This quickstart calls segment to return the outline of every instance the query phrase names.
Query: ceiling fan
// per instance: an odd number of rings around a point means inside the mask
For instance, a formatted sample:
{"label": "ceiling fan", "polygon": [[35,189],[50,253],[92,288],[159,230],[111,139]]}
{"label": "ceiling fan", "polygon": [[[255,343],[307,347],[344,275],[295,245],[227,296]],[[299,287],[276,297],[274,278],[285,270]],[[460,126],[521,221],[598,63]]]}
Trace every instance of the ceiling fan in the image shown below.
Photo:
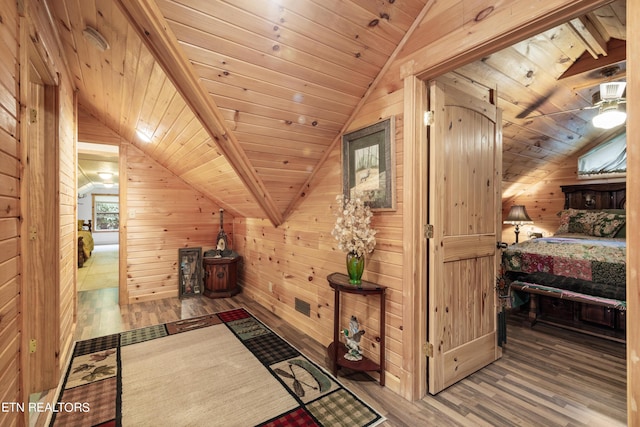
{"label": "ceiling fan", "polygon": [[622,124],[626,119],[626,112],[619,109],[620,104],[626,103],[624,96],[626,86],[626,82],[606,82],[600,84],[600,89],[592,95],[592,105],[585,107],[531,116],[527,117],[529,119],[545,117],[584,110],[599,109],[599,114],[593,118],[593,122],[594,126],[605,129],[609,129]]}

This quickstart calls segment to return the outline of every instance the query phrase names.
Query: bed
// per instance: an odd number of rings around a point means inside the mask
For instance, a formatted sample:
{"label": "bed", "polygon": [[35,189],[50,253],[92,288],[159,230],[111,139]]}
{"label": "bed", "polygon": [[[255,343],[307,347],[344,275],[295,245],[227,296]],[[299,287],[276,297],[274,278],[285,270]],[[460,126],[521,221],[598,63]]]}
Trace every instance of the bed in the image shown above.
{"label": "bed", "polygon": [[626,235],[625,184],[617,184],[579,185],[562,187],[565,197],[565,209],[559,213],[559,227],[554,236],[529,240],[510,246],[503,251],[502,260],[506,279],[510,285],[512,306],[528,307],[528,323],[545,322],[624,342],[626,326]]}

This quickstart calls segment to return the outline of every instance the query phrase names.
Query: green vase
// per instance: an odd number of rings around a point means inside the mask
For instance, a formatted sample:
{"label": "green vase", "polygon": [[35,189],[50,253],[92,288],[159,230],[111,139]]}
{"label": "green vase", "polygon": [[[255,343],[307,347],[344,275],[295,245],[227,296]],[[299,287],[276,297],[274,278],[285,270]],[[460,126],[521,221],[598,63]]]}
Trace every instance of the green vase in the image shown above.
{"label": "green vase", "polygon": [[356,285],[361,284],[361,279],[364,269],[364,264],[365,262],[364,255],[359,257],[356,253],[352,252],[348,252],[346,256],[346,260],[347,270],[349,277],[349,283]]}

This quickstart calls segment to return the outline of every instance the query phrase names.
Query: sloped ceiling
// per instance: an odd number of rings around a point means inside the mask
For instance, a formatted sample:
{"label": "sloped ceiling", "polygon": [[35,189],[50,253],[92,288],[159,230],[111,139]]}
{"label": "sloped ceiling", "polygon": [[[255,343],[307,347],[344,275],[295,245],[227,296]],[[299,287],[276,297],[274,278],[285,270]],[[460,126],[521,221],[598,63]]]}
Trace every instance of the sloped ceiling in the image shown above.
{"label": "sloped ceiling", "polygon": [[[402,46],[416,45],[414,30],[428,11],[427,0],[382,1],[294,0],[263,1],[247,0],[57,0],[48,2],[64,48],[68,65],[77,84],[80,108],[222,206],[237,216],[267,218],[278,226],[305,191],[306,185],[331,147],[339,138]],[[460,77],[499,86],[499,104],[504,110],[504,187],[507,198],[543,178],[569,155],[605,136],[591,126],[592,109],[532,120],[533,115],[589,106],[598,81],[604,78],[591,69],[619,65],[615,79],[625,79],[624,59],[610,54],[612,39],[625,40],[625,1],[619,0],[604,8],[457,70]],[[562,79],[562,74],[586,52],[598,61],[574,77]],[[82,32],[88,25],[100,31],[110,46],[102,52]]]}

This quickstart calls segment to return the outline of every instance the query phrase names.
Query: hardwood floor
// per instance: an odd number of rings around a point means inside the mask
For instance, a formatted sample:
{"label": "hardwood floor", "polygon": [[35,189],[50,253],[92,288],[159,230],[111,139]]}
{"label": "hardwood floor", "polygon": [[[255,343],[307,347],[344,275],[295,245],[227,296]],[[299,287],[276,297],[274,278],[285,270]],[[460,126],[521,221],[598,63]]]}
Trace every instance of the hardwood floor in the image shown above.
{"label": "hardwood floor", "polygon": [[[521,326],[521,318],[511,315],[508,326],[508,341],[501,359],[435,396],[428,396],[418,402],[408,402],[362,373],[350,376],[338,375],[342,382],[387,417],[384,427],[454,426],[626,426],[626,372],[625,345],[540,324],[532,329]],[[243,306],[321,366],[327,367],[327,358],[324,346],[289,325],[269,311],[241,294],[231,298],[213,300],[205,297],[180,300],[176,298],[141,303],[119,308],[117,304],[117,288],[79,292],[79,309],[76,339],[80,340],[155,324],[216,312]]]}

